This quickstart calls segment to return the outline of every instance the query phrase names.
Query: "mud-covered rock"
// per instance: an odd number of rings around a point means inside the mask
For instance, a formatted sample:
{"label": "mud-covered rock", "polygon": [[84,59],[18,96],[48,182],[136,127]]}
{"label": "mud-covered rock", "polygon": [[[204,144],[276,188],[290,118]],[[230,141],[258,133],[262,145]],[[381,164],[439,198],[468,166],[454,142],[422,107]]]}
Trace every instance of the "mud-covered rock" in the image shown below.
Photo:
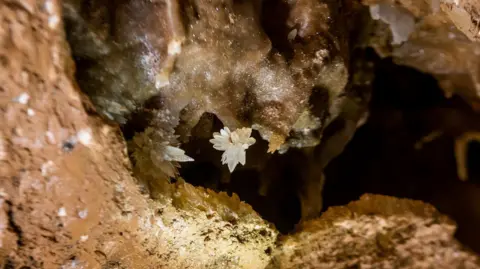
{"label": "mud-covered rock", "polygon": [[131,174],[131,164],[126,152],[126,144],[118,127],[107,124],[97,116],[87,114],[86,110],[91,106],[78,89],[73,79],[73,67],[64,35],[61,18],[61,9],[58,1],[13,1],[0,2],[0,119],[2,123],[0,127],[0,267],[5,268],[264,268],[270,258],[269,254],[276,239],[277,232],[247,205],[234,196],[216,193],[180,182],[164,186],[162,196],[155,200],[144,194]]}

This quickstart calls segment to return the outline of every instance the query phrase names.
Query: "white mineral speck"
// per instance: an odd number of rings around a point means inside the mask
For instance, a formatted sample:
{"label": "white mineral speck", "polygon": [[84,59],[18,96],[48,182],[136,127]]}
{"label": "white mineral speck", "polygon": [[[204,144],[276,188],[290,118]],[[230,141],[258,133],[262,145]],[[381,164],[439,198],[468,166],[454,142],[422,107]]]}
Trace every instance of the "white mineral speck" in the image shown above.
{"label": "white mineral speck", "polygon": [[56,142],[55,137],[53,133],[49,131],[48,130],[45,134],[46,137],[48,142],[52,144],[55,144]]}
{"label": "white mineral speck", "polygon": [[30,97],[27,93],[23,93],[21,94],[13,100],[21,104],[27,104],[30,98]]}
{"label": "white mineral speck", "polygon": [[57,15],[53,15],[51,16],[50,16],[48,20],[48,24],[51,29],[55,29],[60,21],[59,17]]}
{"label": "white mineral speck", "polygon": [[176,55],[181,53],[181,42],[177,40],[173,40],[169,42],[168,47],[168,54],[171,55]]}
{"label": "white mineral speck", "polygon": [[27,110],[27,115],[31,117],[33,117],[35,115],[35,111],[33,109],[29,108]]}
{"label": "white mineral speck", "polygon": [[57,215],[60,217],[64,217],[67,216],[66,209],[63,207],[61,207],[58,211]]}
{"label": "white mineral speck", "polygon": [[46,162],[47,163],[42,164],[41,169],[42,176],[46,176],[51,172],[54,170],[54,163],[50,160]]}
{"label": "white mineral speck", "polygon": [[88,209],[84,209],[84,210],[78,212],[78,216],[82,219],[85,219],[88,215]]}
{"label": "white mineral speck", "polygon": [[77,134],[78,141],[84,145],[87,146],[91,143],[92,137],[91,130],[89,127],[88,129],[84,129],[80,130]]}
{"label": "white mineral speck", "polygon": [[52,14],[50,13],[53,13],[54,9],[53,1],[51,0],[49,0],[45,2],[45,9],[48,13]]}
{"label": "white mineral speck", "polygon": [[81,236],[80,237],[80,241],[83,242],[87,241],[89,237],[88,235],[83,235]]}
{"label": "white mineral speck", "polygon": [[115,191],[120,193],[124,192],[124,187],[120,184],[116,184],[115,189]]}

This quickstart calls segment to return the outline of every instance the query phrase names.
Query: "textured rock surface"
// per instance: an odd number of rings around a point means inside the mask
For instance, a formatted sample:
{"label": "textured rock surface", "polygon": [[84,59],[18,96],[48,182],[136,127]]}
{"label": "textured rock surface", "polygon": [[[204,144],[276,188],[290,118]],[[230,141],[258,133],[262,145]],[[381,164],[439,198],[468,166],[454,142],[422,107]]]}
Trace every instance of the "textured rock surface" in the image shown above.
{"label": "textured rock surface", "polygon": [[[410,29],[407,37],[402,44],[391,45],[385,25],[377,24],[374,28],[374,37],[370,39],[370,44],[383,57],[392,56],[396,63],[412,67],[434,76],[444,91],[447,98],[457,95],[463,98],[471,107],[473,111],[480,111],[480,27],[480,19],[479,15],[480,1],[399,1],[395,3],[388,1],[362,1],[370,5],[370,9],[384,5],[390,6],[388,12],[384,10],[384,13],[400,10],[404,13],[408,12],[416,22],[415,26]],[[480,133],[476,130],[466,130],[462,127],[456,129],[454,150],[457,161],[458,177],[462,180],[468,179],[467,164],[467,151],[469,142],[480,140]],[[432,140],[442,135],[442,132],[449,132],[448,124],[445,124],[425,139]],[[391,22],[389,26],[393,32],[396,28],[405,27],[404,22],[400,20]],[[373,11],[372,16],[378,15],[378,11]],[[453,123],[457,120],[447,120]]]}
{"label": "textured rock surface", "polygon": [[[128,0],[107,5],[101,1],[65,1],[65,5],[68,36],[78,68],[77,78],[81,87],[91,97],[99,112],[122,123],[129,122],[124,129],[142,132],[147,124],[155,130],[146,138],[156,143],[180,147],[191,138],[193,128],[204,129],[206,137],[219,130],[212,128],[214,117],[201,117],[207,114],[216,116],[222,124],[233,130],[243,126],[255,128],[262,138],[269,141],[268,151],[285,153],[289,148],[312,148],[323,143],[315,157],[308,151],[307,162],[312,166],[301,181],[307,186],[299,190],[305,217],[317,214],[321,208],[321,171],[331,159],[338,155],[352,136],[359,120],[364,114],[368,101],[368,86],[360,90],[349,80],[351,47],[348,42],[356,39],[351,30],[360,17],[359,4],[349,1],[267,1],[263,2],[219,0],[168,1],[162,4],[141,0]],[[151,183],[151,173],[167,179],[176,173],[177,163],[152,165],[152,169],[135,169],[136,175]],[[134,142],[130,148],[134,156],[145,155],[144,160],[165,153],[141,149]],[[250,167],[262,174],[270,156],[258,154]],[[337,119],[340,127],[323,137],[324,130]],[[209,155],[197,157],[221,167],[219,159],[211,160]],[[222,181],[228,182],[230,174],[223,169]],[[146,124],[132,128],[140,119]],[[163,26],[157,31],[155,20]],[[321,161],[320,171],[313,167]],[[167,167],[162,172],[157,167]],[[135,8],[136,14],[128,13]]]}
{"label": "textured rock surface", "polygon": [[[335,105],[348,80],[349,49],[348,44],[349,26],[343,18],[353,12],[350,3],[325,3],[308,0],[295,2],[277,1],[268,2],[262,6],[258,1],[184,1],[179,4],[173,0],[160,5],[140,0],[131,0],[107,6],[100,1],[69,1],[65,2],[67,25],[74,55],[79,65],[78,79],[82,89],[89,93],[100,112],[123,123],[152,96],[157,95],[161,100],[156,109],[168,111],[175,117],[168,129],[177,127],[183,140],[187,139],[191,130],[205,112],[213,113],[227,126],[232,129],[243,126],[253,126],[258,129],[264,138],[271,141],[271,150],[277,149],[289,135],[290,131],[307,129],[311,121],[319,121],[313,127],[317,129],[326,125],[326,119],[332,119],[337,116],[339,108]],[[277,10],[289,14],[272,25],[267,10]],[[312,91],[321,91],[326,99],[308,103]],[[308,123],[302,124],[312,105],[318,111]],[[163,28],[159,29],[154,21],[160,22]],[[126,11],[136,9],[135,15]],[[294,146],[312,146],[302,145],[297,142]]]}
{"label": "textured rock surface", "polygon": [[90,116],[85,112],[88,102],[82,103],[82,98],[71,79],[73,68],[63,34],[59,2],[49,1],[5,1],[0,3],[0,86],[0,116],[2,124],[0,130],[0,267],[5,268],[263,268],[269,261],[269,253],[276,238],[276,231],[266,223],[247,205],[239,201],[238,196],[231,197],[191,186],[181,182],[163,187],[164,193],[154,201],[142,193],[131,174],[130,164],[125,151],[125,144],[118,128],[106,124],[95,116]]}
{"label": "textured rock surface", "polygon": [[77,64],[82,67],[77,69],[77,76],[85,79],[79,81],[83,91],[87,93],[98,108],[100,113],[123,124],[128,114],[144,103],[148,99],[159,92],[157,87],[165,84],[172,70],[175,58],[185,37],[179,16],[179,8],[176,1],[168,1],[164,3],[148,1],[89,1],[74,0],[62,2],[66,21],[66,30]]}
{"label": "textured rock surface", "polygon": [[[237,197],[193,187],[180,179],[175,183],[152,179],[156,191],[150,193],[133,178],[124,140],[118,128],[88,113],[94,109],[73,82],[73,65],[64,39],[59,1],[28,1],[8,0],[0,3],[0,116],[2,124],[0,128],[0,268],[264,268],[268,265],[273,268],[354,266],[360,264],[382,267],[422,267],[440,261],[439,268],[478,268],[478,260],[452,239],[454,225],[423,203],[366,195],[362,201],[328,211],[321,219],[306,223],[298,233],[285,238],[276,250],[277,231]],[[164,126],[161,120],[153,123],[176,141],[174,129],[179,122],[185,139],[203,111],[215,113],[226,125],[237,126],[257,124],[265,135],[278,133],[279,141],[291,127],[295,134],[286,140],[289,147],[308,140],[304,138],[292,139],[309,129],[319,128],[312,145],[318,143],[327,124],[333,129],[314,152],[285,165],[298,165],[303,173],[300,178],[303,216],[312,216],[321,209],[322,169],[348,142],[364,112],[369,93],[371,66],[367,60],[353,61],[354,74],[346,90],[346,63],[350,55],[340,16],[351,7],[313,1],[298,1],[288,8],[291,16],[285,22],[288,27],[276,34],[261,28],[259,7],[251,2],[235,3],[194,1],[187,3],[184,10],[189,31],[179,31],[175,4],[141,1],[116,2],[114,8],[93,2],[72,2],[65,6],[68,19],[87,23],[68,26],[73,36],[75,54],[88,78],[86,91],[94,97],[94,103],[120,122],[152,95],[163,93],[154,101],[155,113],[169,113],[173,120]],[[266,77],[277,83],[295,81],[279,100],[270,100],[271,95],[262,91]],[[174,62],[201,73],[174,72]],[[292,113],[281,117],[267,117],[269,109]],[[310,107],[301,103],[302,98],[323,100]],[[273,39],[274,34],[288,41],[286,48]],[[116,20],[118,28],[109,28],[105,21]],[[216,42],[213,36],[225,36],[227,41]],[[331,56],[325,57],[324,51],[315,51],[323,45]],[[250,103],[251,93],[263,97]],[[238,70],[231,67],[236,62],[245,64]],[[205,75],[210,73],[217,75],[210,82]],[[247,102],[245,107],[235,106],[239,100]],[[129,23],[134,19],[145,29]],[[220,98],[222,102],[210,102],[209,98]],[[320,118],[320,125],[308,115]],[[241,26],[246,26],[250,33],[242,32]],[[203,57],[196,57],[196,50],[201,51]],[[290,100],[287,95],[299,93]],[[229,21],[239,22],[234,28]],[[273,251],[277,258],[270,262]],[[230,91],[222,92],[227,84]]]}
{"label": "textured rock surface", "polygon": [[[463,97],[477,109],[480,98],[480,49],[479,36],[480,30],[479,25],[480,19],[479,15],[480,5],[478,1],[430,1],[399,1],[395,4],[385,1],[362,1],[369,4],[371,8],[380,5],[389,5],[394,10],[401,10],[408,13],[416,20],[416,24],[408,35],[408,41],[400,45],[390,47],[387,40],[378,37],[386,34],[381,26],[377,27],[377,36],[372,41],[372,46],[384,56],[392,55],[397,63],[413,67],[435,76],[448,95],[457,94]],[[397,21],[389,25],[391,29],[405,27],[403,21]]]}
{"label": "textured rock surface", "polygon": [[421,202],[378,195],[364,195],[357,201],[344,206],[330,208],[318,219],[303,224],[296,234],[283,238],[271,264],[266,268],[480,268],[480,261],[477,256],[462,247],[453,237],[455,230],[455,225],[447,218],[438,213],[432,206]]}

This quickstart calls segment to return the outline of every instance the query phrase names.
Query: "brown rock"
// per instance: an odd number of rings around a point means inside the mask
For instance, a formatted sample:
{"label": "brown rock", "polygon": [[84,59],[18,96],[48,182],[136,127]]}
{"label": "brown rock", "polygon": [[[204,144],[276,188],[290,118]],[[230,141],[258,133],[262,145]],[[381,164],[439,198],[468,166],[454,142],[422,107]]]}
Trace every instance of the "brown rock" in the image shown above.
{"label": "brown rock", "polygon": [[454,238],[455,224],[446,217],[438,213],[435,208],[422,202],[377,195],[367,195],[362,196],[359,200],[343,206],[329,208],[319,219],[302,224],[294,235],[283,237],[271,263],[267,268],[440,268],[480,268],[480,261],[477,256],[462,247]]}

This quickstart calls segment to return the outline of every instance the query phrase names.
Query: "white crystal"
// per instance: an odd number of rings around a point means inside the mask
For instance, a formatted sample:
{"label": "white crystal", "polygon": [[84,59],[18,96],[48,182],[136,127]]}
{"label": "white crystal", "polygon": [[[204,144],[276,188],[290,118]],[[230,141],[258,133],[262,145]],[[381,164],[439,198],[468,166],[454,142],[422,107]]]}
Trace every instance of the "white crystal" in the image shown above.
{"label": "white crystal", "polygon": [[66,209],[63,207],[61,207],[58,211],[57,215],[61,217],[63,217],[67,216]]}
{"label": "white crystal", "polygon": [[381,4],[371,5],[370,8],[370,13],[372,18],[376,20],[380,20],[388,24],[392,33],[393,39],[392,44],[397,45],[402,43],[408,40],[409,36],[414,30],[415,26],[415,22],[414,18],[408,11],[394,5],[387,3],[379,3]]}
{"label": "white crystal", "polygon": [[250,137],[252,130],[251,128],[241,128],[231,132],[228,127],[223,128],[225,129],[221,129],[219,133],[217,132],[213,134],[214,138],[209,141],[213,144],[214,149],[224,151],[222,155],[222,164],[227,164],[230,171],[232,173],[238,163],[245,165],[246,159],[246,149],[247,149],[256,142],[254,138]]}
{"label": "white crystal", "polygon": [[77,134],[77,138],[79,142],[86,146],[88,146],[91,142],[92,138],[91,129],[89,128],[85,129],[83,129],[78,132]]}
{"label": "white crystal", "polygon": [[30,97],[27,93],[23,93],[21,94],[13,100],[21,104],[27,104],[30,98]]}

